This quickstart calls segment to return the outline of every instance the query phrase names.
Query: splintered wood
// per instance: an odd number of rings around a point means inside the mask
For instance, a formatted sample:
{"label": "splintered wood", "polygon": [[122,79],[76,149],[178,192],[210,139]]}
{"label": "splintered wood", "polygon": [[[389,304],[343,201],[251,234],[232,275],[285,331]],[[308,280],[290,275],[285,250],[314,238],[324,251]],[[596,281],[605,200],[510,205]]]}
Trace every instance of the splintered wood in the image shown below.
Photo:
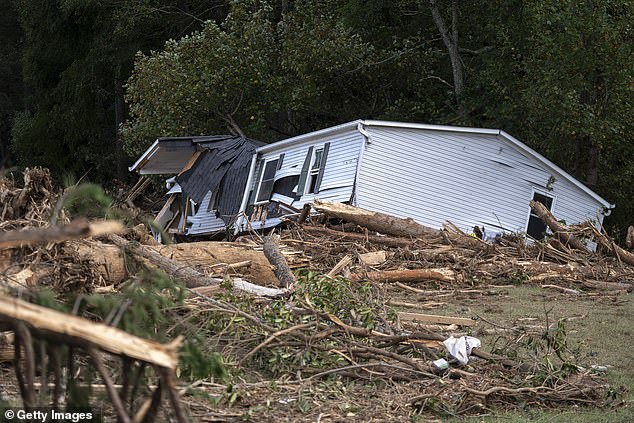
{"label": "splintered wood", "polygon": [[75,342],[95,347],[117,355],[133,357],[141,361],[171,369],[175,369],[178,362],[177,352],[181,344],[181,339],[177,339],[169,344],[162,344],[134,336],[113,327],[43,307],[13,297],[0,296],[0,322],[11,326],[18,322],[25,324],[33,330],[53,339]]}

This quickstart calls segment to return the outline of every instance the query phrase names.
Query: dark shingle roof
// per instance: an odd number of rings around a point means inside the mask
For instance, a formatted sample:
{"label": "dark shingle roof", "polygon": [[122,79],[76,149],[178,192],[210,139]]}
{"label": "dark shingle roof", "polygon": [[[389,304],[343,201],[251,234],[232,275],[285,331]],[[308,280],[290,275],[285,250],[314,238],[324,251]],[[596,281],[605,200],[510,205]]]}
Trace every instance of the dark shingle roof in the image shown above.
{"label": "dark shingle roof", "polygon": [[237,136],[206,136],[204,137],[187,137],[181,139],[189,139],[198,146],[202,152],[191,168],[176,177],[176,180],[182,188],[183,192],[196,202],[200,204],[207,192],[220,190],[216,208],[221,216],[229,220],[229,216],[237,214],[239,210],[249,171],[251,161],[256,148],[265,144],[261,142]]}

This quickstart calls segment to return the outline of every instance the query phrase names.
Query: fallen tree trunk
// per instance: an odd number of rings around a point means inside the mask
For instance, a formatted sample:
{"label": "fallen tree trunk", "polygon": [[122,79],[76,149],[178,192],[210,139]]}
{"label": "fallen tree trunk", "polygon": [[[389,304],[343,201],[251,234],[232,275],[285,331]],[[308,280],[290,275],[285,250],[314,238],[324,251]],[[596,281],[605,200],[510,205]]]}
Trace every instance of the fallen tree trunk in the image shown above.
{"label": "fallen tree trunk", "polygon": [[419,224],[410,218],[405,219],[377,212],[367,210],[339,203],[328,202],[319,200],[314,200],[313,207],[317,210],[327,215],[345,220],[367,228],[367,229],[388,235],[399,237],[423,237],[433,235],[438,235],[440,231]]}
{"label": "fallen tree trunk", "polygon": [[[251,246],[233,243],[215,242],[195,242],[180,244],[145,246],[158,254],[194,268],[204,274],[229,275],[238,273],[246,279],[257,280],[266,285],[278,285],[279,283],[268,261],[262,251],[257,251]],[[98,274],[110,284],[117,284],[123,282],[127,277],[125,261],[120,248],[111,244],[85,240],[76,242],[70,242],[65,245],[64,249],[66,253],[82,261],[87,261]],[[149,266],[155,266],[148,260],[144,262]],[[245,265],[248,260],[249,264]]]}
{"label": "fallen tree trunk", "polygon": [[[109,235],[108,239],[116,245],[150,261],[152,264],[163,270],[173,277],[183,281],[187,288],[193,288],[207,286],[219,285],[225,281],[225,279],[209,277],[197,271],[190,266],[163,256],[148,246],[128,241],[116,235]],[[229,279],[235,289],[251,293],[256,295],[273,296],[284,295],[287,291],[284,289],[277,289],[264,287],[250,283],[239,278]]]}
{"label": "fallen tree trunk", "polygon": [[23,324],[45,337],[60,340],[74,344],[78,341],[90,347],[95,347],[117,355],[130,357],[168,369],[175,369],[178,363],[178,357],[177,352],[181,344],[182,339],[178,338],[168,344],[163,344],[131,335],[119,329],[72,315],[60,312],[20,300],[12,297],[0,296],[0,322],[13,326],[17,324]]}
{"label": "fallen tree trunk", "polygon": [[566,226],[558,222],[552,214],[542,203],[532,200],[529,204],[534,213],[547,225],[560,240],[563,244],[575,249],[588,252],[587,247],[579,240],[572,235]]}
{"label": "fallen tree trunk", "polygon": [[314,236],[325,236],[333,238],[337,238],[337,240],[349,241],[357,243],[362,243],[369,242],[395,248],[402,247],[407,247],[412,245],[413,241],[408,239],[391,237],[366,234],[351,232],[344,232],[323,227],[317,227],[305,225],[302,229]]}
{"label": "fallen tree trunk", "polygon": [[273,267],[275,275],[284,288],[289,288],[294,286],[297,282],[295,277],[290,268],[286,259],[280,249],[280,238],[276,235],[272,235],[265,237],[263,248],[264,254]]}
{"label": "fallen tree trunk", "polygon": [[69,240],[99,236],[107,234],[119,233],[123,231],[123,225],[117,221],[104,221],[90,222],[82,219],[74,221],[67,225],[61,226],[54,226],[16,231],[0,232],[0,248],[16,247],[37,244],[44,244],[52,242],[59,242]]}
{"label": "fallen tree trunk", "polygon": [[437,324],[444,324],[449,325],[453,324],[463,326],[476,326],[476,321],[472,319],[448,316],[434,315],[416,313],[404,312],[397,312],[397,317],[402,321],[408,321],[428,323]]}
{"label": "fallen tree trunk", "polygon": [[382,282],[417,282],[427,280],[434,280],[450,282],[454,282],[459,280],[461,275],[456,274],[453,270],[446,268],[438,268],[434,269],[415,269],[403,270],[385,271],[367,272],[367,274],[352,274],[352,280],[358,280],[366,278],[373,281]]}
{"label": "fallen tree trunk", "polygon": [[593,239],[598,243],[605,249],[610,252],[620,260],[630,265],[634,265],[634,254],[624,249],[619,246],[605,235],[598,230],[595,226],[588,222],[587,222],[579,226],[589,230]]}
{"label": "fallen tree trunk", "polygon": [[[215,273],[219,270],[227,270],[229,274],[234,273],[241,273],[246,279],[257,280],[262,284],[271,285],[279,285],[279,282],[268,260],[262,251],[257,250],[251,246],[243,244],[226,242],[196,242],[154,246],[148,247],[164,256],[171,258],[177,261],[198,267],[206,273]],[[250,265],[235,268],[231,265],[250,261]]]}

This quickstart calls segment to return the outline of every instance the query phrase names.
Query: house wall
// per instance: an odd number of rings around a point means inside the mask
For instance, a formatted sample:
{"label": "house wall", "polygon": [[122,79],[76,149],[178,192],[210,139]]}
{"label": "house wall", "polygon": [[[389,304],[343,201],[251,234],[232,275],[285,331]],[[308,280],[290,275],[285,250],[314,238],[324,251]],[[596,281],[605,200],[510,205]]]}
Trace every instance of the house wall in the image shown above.
{"label": "house wall", "polygon": [[[284,177],[300,175],[305,160],[310,147],[322,145],[327,142],[331,142],[321,184],[318,194],[303,195],[299,200],[295,200],[291,205],[300,209],[304,204],[317,198],[337,202],[345,202],[350,201],[353,189],[361,147],[365,139],[356,129],[329,136],[306,140],[298,144],[263,153],[255,169],[256,176],[261,174],[261,168],[266,160],[278,158],[283,152],[284,156],[281,168],[276,171],[275,177],[276,181]],[[259,179],[254,177],[249,190],[257,189]]]}
{"label": "house wall", "polygon": [[226,230],[226,223],[220,218],[216,218],[216,210],[207,211],[211,199],[213,194],[212,191],[208,191],[198,207],[196,214],[188,219],[191,225],[187,232],[188,235],[196,235],[213,233]]}
{"label": "house wall", "polygon": [[[491,228],[501,227],[508,231],[526,231],[530,205],[534,189],[555,197],[552,211],[556,217],[569,223],[578,222],[589,218],[602,221],[601,205],[573,184],[534,159],[526,156],[499,135],[368,126],[369,142],[364,152],[359,174],[355,204],[360,207],[404,217],[410,217],[422,224],[440,229],[447,219],[469,234],[475,225]],[[546,190],[551,174],[556,178],[551,191]]]}

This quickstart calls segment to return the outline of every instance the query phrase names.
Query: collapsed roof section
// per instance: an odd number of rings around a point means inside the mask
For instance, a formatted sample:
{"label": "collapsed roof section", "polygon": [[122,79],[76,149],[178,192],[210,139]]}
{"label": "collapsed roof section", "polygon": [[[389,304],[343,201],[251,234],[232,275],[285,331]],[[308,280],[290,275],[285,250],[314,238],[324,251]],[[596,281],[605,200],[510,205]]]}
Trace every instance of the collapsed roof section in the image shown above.
{"label": "collapsed roof section", "polygon": [[172,195],[161,212],[156,217],[155,222],[170,232],[191,235],[209,234],[224,230],[231,225],[239,211],[252,159],[256,149],[265,143],[238,136],[221,135],[214,136],[158,138],[130,169],[145,175],[155,174],[178,175],[171,179],[175,184],[170,191]]}

